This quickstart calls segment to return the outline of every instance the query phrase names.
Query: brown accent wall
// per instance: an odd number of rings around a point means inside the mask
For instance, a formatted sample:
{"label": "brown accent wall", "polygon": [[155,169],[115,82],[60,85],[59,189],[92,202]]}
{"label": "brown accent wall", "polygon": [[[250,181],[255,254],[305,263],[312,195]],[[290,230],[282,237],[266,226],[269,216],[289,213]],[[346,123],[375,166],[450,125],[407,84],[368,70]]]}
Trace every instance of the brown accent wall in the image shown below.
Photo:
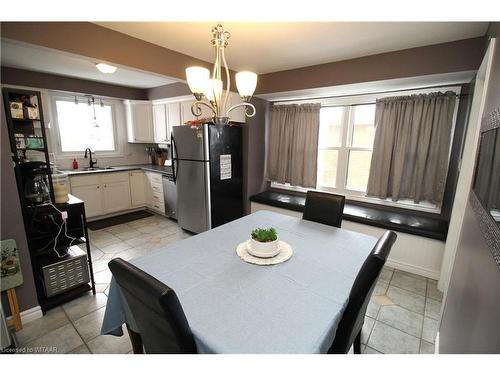
{"label": "brown accent wall", "polygon": [[500,22],[490,22],[485,36],[493,38],[500,37]]}
{"label": "brown accent wall", "polygon": [[[385,53],[279,72],[264,74],[259,77],[256,94],[268,93],[373,81],[478,69],[484,51],[485,37],[479,37]],[[86,22],[1,22],[2,37],[93,58],[97,61],[105,61],[184,80],[186,67],[193,65],[212,67],[212,62],[207,62],[121,33],[101,26]],[[231,72],[233,82],[235,72]]]}
{"label": "brown accent wall", "polygon": [[148,90],[110,84],[99,82],[51,74],[38,72],[6,67],[1,67],[1,83],[4,84],[24,86],[49,89],[112,97],[118,98],[140,100],[148,100]]}
{"label": "brown accent wall", "polygon": [[[440,353],[500,353],[500,272],[485,238],[481,232],[479,214],[475,212],[469,199],[467,204],[448,291],[440,327]],[[500,105],[500,41],[496,41],[495,49],[483,116],[487,114]]]}
{"label": "brown accent wall", "polygon": [[[3,103],[3,98],[0,109],[1,115],[1,165],[0,192],[1,196],[0,205],[1,216],[0,227],[0,236],[1,240],[14,239],[17,243],[24,282],[20,287],[16,288],[16,292],[21,311],[25,311],[38,305],[27,241],[25,233],[20,203],[11,156],[8,132]],[[9,305],[5,293],[2,293],[2,305],[7,316],[10,315]]]}
{"label": "brown accent wall", "polygon": [[[145,41],[89,22],[1,22],[1,37],[10,39],[93,58],[97,61],[104,61],[155,73],[183,80],[185,79],[185,67],[196,65],[212,68],[212,62],[207,62]],[[231,78],[234,83],[234,71]],[[207,34],[207,43],[210,38]]]}
{"label": "brown accent wall", "polygon": [[166,98],[180,96],[188,95],[192,95],[188,85],[186,83],[178,82],[176,83],[170,84],[152,88],[148,89],[147,92],[148,99],[151,100]]}
{"label": "brown accent wall", "polygon": [[461,71],[475,70],[479,68],[484,53],[485,37],[479,37],[451,42],[420,47],[385,53],[284,71],[265,74],[260,76],[256,93],[261,94],[333,86],[337,85],[375,81]]}

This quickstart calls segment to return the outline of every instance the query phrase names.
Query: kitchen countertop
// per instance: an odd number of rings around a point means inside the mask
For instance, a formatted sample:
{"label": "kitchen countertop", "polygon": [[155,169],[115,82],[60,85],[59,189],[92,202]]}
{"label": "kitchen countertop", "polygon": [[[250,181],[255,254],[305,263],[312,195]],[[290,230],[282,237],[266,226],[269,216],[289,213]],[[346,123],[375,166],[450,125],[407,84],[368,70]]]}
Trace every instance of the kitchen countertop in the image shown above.
{"label": "kitchen countertop", "polygon": [[160,173],[169,176],[173,176],[172,167],[170,166],[162,166],[147,164],[140,164],[136,165],[132,165],[114,166],[106,167],[110,169],[88,170],[81,169],[75,170],[62,170],[60,171],[69,175],[78,175],[100,173],[105,173],[120,172],[134,170],[142,170]]}

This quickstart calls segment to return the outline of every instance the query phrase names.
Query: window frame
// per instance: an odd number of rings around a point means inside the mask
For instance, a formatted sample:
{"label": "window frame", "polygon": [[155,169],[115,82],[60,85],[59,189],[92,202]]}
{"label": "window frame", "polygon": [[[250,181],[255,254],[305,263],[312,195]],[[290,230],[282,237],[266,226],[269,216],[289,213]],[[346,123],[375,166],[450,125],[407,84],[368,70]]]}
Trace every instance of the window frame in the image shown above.
{"label": "window frame", "polygon": [[[347,182],[350,151],[373,151],[373,147],[371,148],[356,147],[352,145],[354,129],[354,119],[355,107],[363,105],[373,105],[376,103],[371,103],[355,104],[347,106],[343,105],[341,106],[322,106],[322,108],[337,107],[344,107],[341,123],[342,130],[341,141],[341,146],[322,147],[318,147],[318,150],[338,150],[337,171],[335,184],[335,188],[328,186],[318,185],[317,183],[316,189],[324,191],[333,191],[337,192],[341,191],[351,195],[361,195],[366,192],[348,189],[347,188]],[[319,152],[318,154],[318,166],[319,164]]]}
{"label": "window frame", "polygon": [[[88,105],[87,97],[78,94],[72,95],[57,93],[49,93],[51,107],[53,126],[51,133],[51,137],[52,143],[57,147],[52,147],[58,159],[66,159],[81,158],[81,154],[86,150],[76,151],[63,151],[62,148],[61,138],[57,108],[57,101],[75,102],[75,96],[80,104]],[[119,141],[119,131],[117,121],[117,107],[120,103],[119,101],[103,97],[94,96],[95,99],[102,100],[102,104],[111,106],[112,126],[113,134],[114,150],[110,151],[105,151],[97,150],[97,151],[101,157],[123,157],[122,146]]]}
{"label": "window frame", "polygon": [[[373,151],[373,149],[352,147],[352,139],[354,123],[354,107],[361,105],[375,104],[377,99],[389,96],[401,96],[422,94],[440,91],[453,91],[459,96],[461,92],[461,85],[457,85],[395,91],[334,97],[315,99],[307,99],[299,100],[274,102],[273,104],[291,104],[320,103],[322,107],[347,107],[342,118],[342,142],[340,147],[318,147],[318,151],[321,149],[339,150],[336,181],[335,188],[318,185],[313,190],[329,192],[343,195],[350,200],[383,205],[432,213],[441,213],[442,205],[436,206],[424,201],[416,205],[412,200],[404,200],[394,201],[390,198],[384,199],[366,196],[366,192],[347,189],[348,158],[350,150],[358,151]],[[459,99],[457,96],[454,111],[452,130],[450,140],[448,160],[448,166],[449,166],[456,125],[459,103]],[[271,181],[270,186],[274,188],[303,192],[311,189],[279,183]],[[319,163],[319,151],[318,153],[318,165]]]}

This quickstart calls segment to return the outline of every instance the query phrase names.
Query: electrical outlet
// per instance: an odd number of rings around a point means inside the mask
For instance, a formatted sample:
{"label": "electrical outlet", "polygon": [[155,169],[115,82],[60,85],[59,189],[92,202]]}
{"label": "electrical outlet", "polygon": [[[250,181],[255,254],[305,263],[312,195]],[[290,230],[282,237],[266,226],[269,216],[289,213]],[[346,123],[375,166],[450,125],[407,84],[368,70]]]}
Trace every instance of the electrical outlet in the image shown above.
{"label": "electrical outlet", "polygon": [[66,220],[68,217],[68,215],[67,211],[62,211],[61,214],[63,220]]}

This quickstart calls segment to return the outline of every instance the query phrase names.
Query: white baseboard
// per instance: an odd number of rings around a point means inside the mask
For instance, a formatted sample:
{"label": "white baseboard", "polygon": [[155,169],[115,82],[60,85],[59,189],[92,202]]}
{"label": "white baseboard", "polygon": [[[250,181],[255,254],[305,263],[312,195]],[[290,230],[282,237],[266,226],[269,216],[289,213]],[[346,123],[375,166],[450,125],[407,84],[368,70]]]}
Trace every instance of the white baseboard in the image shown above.
{"label": "white baseboard", "polygon": [[[26,324],[43,316],[43,314],[40,306],[37,306],[30,309],[24,311],[20,313],[21,321],[23,325]],[[13,316],[10,316],[5,319],[7,320],[11,320]]]}
{"label": "white baseboard", "polygon": [[394,261],[389,258],[386,262],[386,266],[392,267],[396,269],[412,273],[429,278],[434,280],[438,280],[440,275],[439,271],[432,270],[403,262],[399,261]]}

